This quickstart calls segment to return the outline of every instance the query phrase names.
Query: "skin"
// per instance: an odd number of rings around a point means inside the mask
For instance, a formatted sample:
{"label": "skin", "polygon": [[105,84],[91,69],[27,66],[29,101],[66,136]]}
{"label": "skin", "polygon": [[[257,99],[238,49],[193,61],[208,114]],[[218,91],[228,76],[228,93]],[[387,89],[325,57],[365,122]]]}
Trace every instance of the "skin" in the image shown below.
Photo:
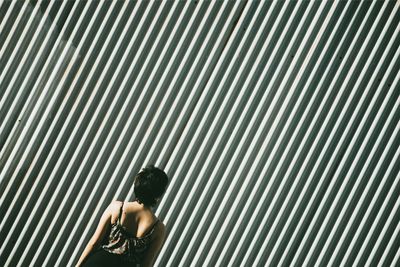
{"label": "skin", "polygon": [[[121,223],[127,231],[135,236],[140,237],[144,236],[147,231],[153,226],[157,219],[151,208],[137,202],[124,202],[123,209],[121,216]],[[118,201],[113,201],[104,212],[100,220],[96,230],[82,254],[76,266],[77,267],[81,266],[96,247],[100,245],[101,240],[103,240],[105,234],[111,226],[111,224],[117,222],[122,202]],[[143,266],[153,266],[154,261],[160,250],[165,239],[165,226],[161,221],[156,224],[152,237],[153,239],[151,242],[143,263]]]}

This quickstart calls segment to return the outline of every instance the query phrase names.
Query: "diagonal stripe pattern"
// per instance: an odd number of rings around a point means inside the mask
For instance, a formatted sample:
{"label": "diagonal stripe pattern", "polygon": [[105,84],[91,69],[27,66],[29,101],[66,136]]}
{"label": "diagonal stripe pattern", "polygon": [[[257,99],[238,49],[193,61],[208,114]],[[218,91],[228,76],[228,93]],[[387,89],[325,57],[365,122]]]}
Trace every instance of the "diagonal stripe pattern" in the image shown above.
{"label": "diagonal stripe pattern", "polygon": [[167,239],[154,265],[161,266],[394,266],[400,265],[400,23],[400,1],[87,1],[0,1],[0,219],[0,266],[74,266],[93,233],[103,210],[114,199],[129,201],[134,198],[132,178],[144,165],[153,164],[164,169],[171,178],[168,190],[155,210],[167,227]]}

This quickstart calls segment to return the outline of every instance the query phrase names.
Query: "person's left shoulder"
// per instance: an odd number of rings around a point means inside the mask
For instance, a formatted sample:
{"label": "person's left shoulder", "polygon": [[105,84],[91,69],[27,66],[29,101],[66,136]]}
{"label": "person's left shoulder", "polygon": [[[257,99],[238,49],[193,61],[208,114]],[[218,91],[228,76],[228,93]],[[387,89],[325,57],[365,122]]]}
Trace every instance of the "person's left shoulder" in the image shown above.
{"label": "person's left shoulder", "polygon": [[159,219],[157,219],[158,221],[155,226],[155,233],[159,238],[164,239],[166,234],[166,227],[164,223]]}

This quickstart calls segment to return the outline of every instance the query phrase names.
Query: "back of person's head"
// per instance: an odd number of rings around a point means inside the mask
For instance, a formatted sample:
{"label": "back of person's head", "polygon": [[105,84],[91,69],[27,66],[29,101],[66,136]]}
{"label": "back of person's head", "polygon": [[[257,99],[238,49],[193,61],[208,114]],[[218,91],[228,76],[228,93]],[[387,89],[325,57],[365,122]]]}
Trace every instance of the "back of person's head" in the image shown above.
{"label": "back of person's head", "polygon": [[166,190],[168,182],[168,177],[164,171],[151,165],[144,168],[135,176],[134,181],[134,190],[137,201],[147,206],[155,206],[159,198],[163,195]]}

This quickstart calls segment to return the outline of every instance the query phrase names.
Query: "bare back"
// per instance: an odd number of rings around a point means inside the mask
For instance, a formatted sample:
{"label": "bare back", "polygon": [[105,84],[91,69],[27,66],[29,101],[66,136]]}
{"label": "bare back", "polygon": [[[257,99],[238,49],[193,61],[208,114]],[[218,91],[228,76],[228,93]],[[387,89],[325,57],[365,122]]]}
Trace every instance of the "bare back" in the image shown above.
{"label": "bare back", "polygon": [[[132,235],[137,237],[141,237],[145,235],[153,226],[157,222],[158,218],[154,214],[151,209],[145,207],[141,205],[136,202],[124,202],[122,209],[121,220],[121,225]],[[112,211],[112,216],[111,223],[115,223],[118,219],[119,214],[122,203],[118,201]]]}
{"label": "bare back", "polygon": [[[163,243],[165,238],[165,225],[156,217],[151,209],[142,205],[137,202],[128,202],[114,201],[111,206],[111,224],[116,224],[120,215],[120,225],[132,236],[141,238],[147,235],[151,232],[151,241],[148,250],[144,259],[144,266],[151,266]],[[120,214],[122,204],[122,208],[121,217]]]}

